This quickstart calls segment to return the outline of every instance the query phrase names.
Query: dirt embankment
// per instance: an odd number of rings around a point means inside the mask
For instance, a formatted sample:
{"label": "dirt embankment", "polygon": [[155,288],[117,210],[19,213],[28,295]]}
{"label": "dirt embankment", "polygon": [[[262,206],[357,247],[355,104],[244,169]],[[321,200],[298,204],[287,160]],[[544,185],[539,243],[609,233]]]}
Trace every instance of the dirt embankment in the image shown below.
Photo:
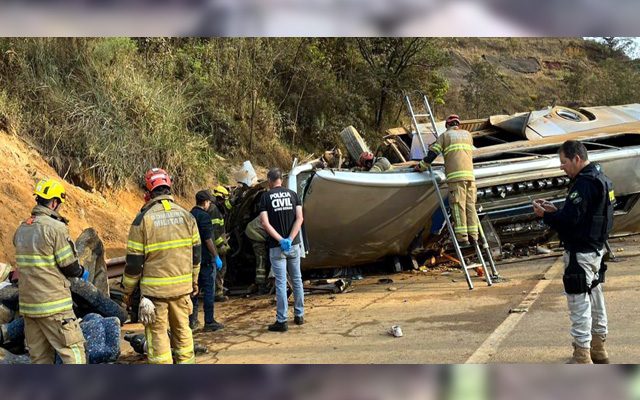
{"label": "dirt embankment", "polygon": [[[34,205],[33,188],[36,181],[43,178],[54,178],[62,181],[61,177],[44,161],[39,153],[31,148],[17,137],[0,131],[0,205],[0,262],[8,262],[15,266],[15,252],[12,241],[15,230],[22,220],[26,219]],[[60,213],[70,220],[69,226],[71,235],[74,240],[86,228],[91,227],[95,228],[104,242],[108,257],[123,255],[130,223],[143,203],[141,191],[135,188],[111,193],[88,192],[65,181],[63,183],[67,192],[67,199]]]}

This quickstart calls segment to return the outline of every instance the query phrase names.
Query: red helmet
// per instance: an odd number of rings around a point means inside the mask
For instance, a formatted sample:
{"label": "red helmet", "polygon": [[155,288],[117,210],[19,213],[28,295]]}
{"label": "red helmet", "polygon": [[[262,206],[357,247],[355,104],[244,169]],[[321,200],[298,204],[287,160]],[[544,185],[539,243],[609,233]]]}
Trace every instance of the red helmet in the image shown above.
{"label": "red helmet", "polygon": [[449,126],[454,124],[454,121],[458,126],[460,123],[460,117],[457,115],[453,114],[449,116],[448,116],[446,120],[446,126]]}
{"label": "red helmet", "polygon": [[146,187],[149,192],[153,191],[156,187],[165,186],[171,187],[172,183],[170,177],[165,170],[158,168],[152,168],[145,173],[145,181]]}
{"label": "red helmet", "polygon": [[358,165],[362,167],[365,166],[366,163],[372,161],[374,157],[372,153],[370,152],[362,152],[360,156],[358,161]]}

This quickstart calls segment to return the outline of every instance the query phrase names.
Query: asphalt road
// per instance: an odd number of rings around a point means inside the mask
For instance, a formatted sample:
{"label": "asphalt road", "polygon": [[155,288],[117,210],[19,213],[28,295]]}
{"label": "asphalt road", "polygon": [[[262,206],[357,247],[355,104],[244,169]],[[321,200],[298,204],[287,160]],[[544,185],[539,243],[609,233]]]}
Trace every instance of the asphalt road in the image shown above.
{"label": "asphalt road", "polygon": [[[291,322],[287,333],[269,333],[265,327],[275,319],[275,307],[270,296],[255,298],[236,298],[216,306],[216,319],[226,325],[223,331],[212,333],[195,333],[194,340],[209,347],[209,353],[197,357],[198,363],[329,363],[333,364],[440,363],[565,363],[572,352],[566,300],[562,292],[561,263],[554,257],[497,265],[505,280],[489,288],[479,277],[474,277],[475,290],[468,290],[463,274],[458,270],[448,271],[410,272],[381,276],[370,276],[354,283],[352,292],[334,295],[310,295],[306,297],[306,324],[298,327]],[[640,238],[636,236],[612,242],[614,249],[624,248],[619,254],[621,262],[610,263],[605,286],[605,297],[608,308],[610,333],[607,343],[612,363],[640,363],[640,338],[635,301],[640,292],[639,257],[623,257],[640,250]],[[134,354],[127,342],[122,343],[123,362],[144,362],[143,357]],[[398,338],[388,335],[387,330],[393,325],[400,325],[405,336]],[[392,284],[379,284],[378,278],[392,278]],[[141,325],[127,325],[124,330],[141,330]]]}

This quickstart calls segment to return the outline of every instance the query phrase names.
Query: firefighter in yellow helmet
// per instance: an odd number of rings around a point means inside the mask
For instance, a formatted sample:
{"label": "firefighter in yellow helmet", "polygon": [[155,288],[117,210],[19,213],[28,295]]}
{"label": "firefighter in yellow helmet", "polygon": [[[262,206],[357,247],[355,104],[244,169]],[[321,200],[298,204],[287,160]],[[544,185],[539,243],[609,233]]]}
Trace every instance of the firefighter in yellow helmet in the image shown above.
{"label": "firefighter in yellow helmet", "polygon": [[148,303],[144,298],[150,300],[155,308],[151,318],[145,321],[145,333],[148,346],[148,362],[153,363],[195,363],[195,358],[192,332],[189,326],[189,316],[194,309],[190,296],[198,293],[197,281],[200,267],[201,243],[195,219],[190,212],[177,205],[171,195],[171,178],[163,169],[153,168],[144,175],[148,200],[135,218],[130,228],[127,245],[126,265],[122,281],[123,290],[126,295],[125,302],[129,304],[129,297],[139,284],[142,297],[141,303]]}
{"label": "firefighter in yellow helmet", "polygon": [[215,293],[215,302],[223,302],[229,299],[224,293],[224,279],[227,268],[226,254],[229,252],[230,248],[228,241],[228,236],[225,229],[225,217],[231,209],[231,204],[229,199],[230,195],[228,190],[223,185],[217,185],[212,191],[215,198],[207,211],[211,217],[214,228],[213,234],[213,238],[216,249],[223,263],[222,269],[216,272]]}
{"label": "firefighter in yellow helmet", "polygon": [[74,245],[70,238],[66,220],[58,212],[66,197],[64,188],[60,182],[48,178],[37,183],[34,192],[37,204],[33,209],[30,217],[19,226],[14,236],[13,241],[16,251],[16,261],[19,272],[19,308],[25,323],[25,335],[30,357],[34,364],[53,364],[56,352],[65,364],[86,364],[84,338],[77,319],[72,309],[73,305],[68,278],[79,278],[88,280],[89,272],[79,265]]}

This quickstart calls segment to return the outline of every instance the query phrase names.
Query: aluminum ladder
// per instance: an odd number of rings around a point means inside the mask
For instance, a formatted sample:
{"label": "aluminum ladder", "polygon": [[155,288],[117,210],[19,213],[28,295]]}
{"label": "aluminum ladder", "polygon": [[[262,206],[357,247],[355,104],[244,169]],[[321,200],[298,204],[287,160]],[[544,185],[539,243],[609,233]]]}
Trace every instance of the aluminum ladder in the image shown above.
{"label": "aluminum ladder", "polygon": [[[469,269],[475,269],[474,265],[468,266],[465,261],[459,244],[457,240],[453,226],[451,222],[449,213],[443,199],[437,179],[430,166],[429,171],[444,219],[450,234],[451,240],[460,264],[464,272],[466,280],[470,290],[474,288],[473,283],[469,274]],[[414,127],[424,154],[426,156],[428,152],[417,123],[417,118],[427,118],[431,123],[434,135],[438,136],[435,120],[427,96],[420,92],[424,105],[425,112],[420,114],[415,113],[409,95],[405,95],[405,101]],[[479,245],[477,241],[473,241],[476,254],[483,268],[486,281],[488,286],[492,286],[493,280],[499,277],[490,249],[482,228],[480,221],[478,221],[479,229],[479,235],[483,243],[482,246],[485,251],[491,267],[491,273],[488,271],[486,263]]]}

